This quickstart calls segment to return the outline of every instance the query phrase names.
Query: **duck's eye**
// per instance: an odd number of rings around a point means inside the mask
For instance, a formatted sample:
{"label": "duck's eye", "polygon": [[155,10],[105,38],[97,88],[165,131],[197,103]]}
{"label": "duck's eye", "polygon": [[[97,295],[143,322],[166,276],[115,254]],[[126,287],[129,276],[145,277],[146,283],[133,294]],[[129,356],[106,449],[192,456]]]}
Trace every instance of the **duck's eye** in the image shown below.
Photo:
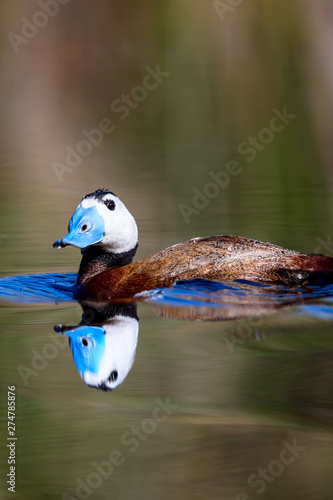
{"label": "duck's eye", "polygon": [[80,228],[81,233],[82,232],[85,232],[89,230],[91,228],[91,224],[87,222],[85,223],[83,223]]}
{"label": "duck's eye", "polygon": [[111,382],[112,381],[116,381],[118,377],[118,373],[117,370],[113,370],[115,371],[112,371],[110,375],[108,380]]}
{"label": "duck's eye", "polygon": [[94,341],[88,336],[84,337],[84,336],[78,338],[78,342],[79,342],[81,347],[88,348],[94,347]]}
{"label": "duck's eye", "polygon": [[104,203],[107,207],[108,209],[112,211],[116,209],[115,208],[116,206],[114,201],[109,199],[110,200],[105,200]]}

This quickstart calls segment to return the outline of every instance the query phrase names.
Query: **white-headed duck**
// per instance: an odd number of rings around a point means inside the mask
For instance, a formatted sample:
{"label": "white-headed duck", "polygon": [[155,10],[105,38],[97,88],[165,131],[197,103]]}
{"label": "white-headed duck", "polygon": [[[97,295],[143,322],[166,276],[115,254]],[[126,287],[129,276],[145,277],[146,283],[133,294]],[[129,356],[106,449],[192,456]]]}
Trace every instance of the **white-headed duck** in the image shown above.
{"label": "white-headed duck", "polygon": [[333,258],[319,254],[306,254],[290,250],[268,243],[241,237],[219,235],[192,239],[169,247],[151,256],[136,262],[132,262],[138,246],[138,232],[135,220],[121,200],[109,190],[99,189],[92,193],[84,196],[69,222],[68,234],[54,243],[54,248],[60,248],[71,245],[81,248],[82,256],[77,283],[84,288],[88,297],[98,300],[106,300],[131,297],[145,290],[168,287],[180,280],[190,280],[196,278],[202,278],[214,280],[228,280],[241,279],[251,281],[294,286],[303,284],[322,271],[333,271]]}

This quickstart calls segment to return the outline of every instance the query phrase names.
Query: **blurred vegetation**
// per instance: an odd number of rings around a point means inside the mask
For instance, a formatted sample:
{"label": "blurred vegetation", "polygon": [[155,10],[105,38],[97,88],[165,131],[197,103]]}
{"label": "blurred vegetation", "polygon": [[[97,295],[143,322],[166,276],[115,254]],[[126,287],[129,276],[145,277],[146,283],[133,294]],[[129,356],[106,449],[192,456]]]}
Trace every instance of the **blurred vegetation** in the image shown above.
{"label": "blurred vegetation", "polygon": [[[332,156],[331,137],[332,105],[332,64],[329,49],[333,42],[330,25],[332,1],[267,1],[245,2],[219,16],[212,2],[167,1],[113,2],[101,0],[97,3],[73,0],[59,7],[59,12],[30,39],[14,48],[8,34],[22,35],[23,16],[32,21],[39,8],[34,1],[3,1],[0,7],[2,24],[0,104],[1,108],[1,232],[7,235],[6,244],[1,243],[2,271],[45,270],[46,266],[72,267],[78,261],[74,250],[55,254],[50,245],[63,229],[82,195],[100,186],[108,187],[120,195],[138,220],[141,238],[139,253],[141,257],[177,241],[203,234],[232,233],[268,240],[305,251],[314,251],[317,237],[328,238],[332,220]],[[74,147],[83,139],[82,130],[93,130],[104,117],[112,119],[116,127],[72,172],[65,172],[60,183],[51,165],[54,160],[65,164],[66,146]],[[178,205],[184,203],[193,208],[193,187],[202,192],[210,178],[209,173],[222,171],[230,160],[238,160],[243,170],[186,224]],[[281,111],[284,107],[297,117],[249,162],[238,151],[239,144],[269,125],[274,107]],[[113,101],[142,83],[148,65],[152,68],[158,66],[170,75],[123,119],[109,107]]]}

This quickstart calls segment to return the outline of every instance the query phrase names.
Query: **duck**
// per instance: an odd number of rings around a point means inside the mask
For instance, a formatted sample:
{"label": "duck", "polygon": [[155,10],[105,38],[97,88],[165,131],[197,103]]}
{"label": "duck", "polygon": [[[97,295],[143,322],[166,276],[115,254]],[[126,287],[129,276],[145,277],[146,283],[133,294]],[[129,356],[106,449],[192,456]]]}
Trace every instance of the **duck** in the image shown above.
{"label": "duck", "polygon": [[133,262],[138,246],[138,228],[134,218],[120,198],[110,190],[102,188],[84,196],[75,210],[69,222],[68,233],[53,244],[54,248],[59,249],[71,245],[80,249],[82,256],[76,283],[88,298],[100,301],[105,301],[132,298],[144,291],[169,287],[181,280],[187,281],[198,278],[217,281],[226,280],[241,280],[269,284],[281,284],[290,287],[301,286],[319,281],[323,273],[333,274],[333,258],[320,254],[308,254],[286,249],[277,245],[243,237],[228,235],[198,237],[176,244],[143,259]]}

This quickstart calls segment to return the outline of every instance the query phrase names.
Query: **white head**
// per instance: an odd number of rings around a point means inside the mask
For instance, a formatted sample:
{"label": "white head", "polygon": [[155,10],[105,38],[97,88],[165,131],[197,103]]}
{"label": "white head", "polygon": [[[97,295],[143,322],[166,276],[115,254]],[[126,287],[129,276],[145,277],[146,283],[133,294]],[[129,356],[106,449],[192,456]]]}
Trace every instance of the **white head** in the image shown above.
{"label": "white head", "polygon": [[68,337],[75,365],[84,381],[89,386],[106,390],[111,390],[116,388],[125,379],[133,364],[134,360],[138,337],[139,324],[137,318],[119,315],[117,315],[101,326],[88,325],[84,325],[72,328],[67,328],[61,333]]}
{"label": "white head", "polygon": [[138,244],[138,232],[136,223],[133,217],[119,198],[113,193],[107,190],[103,190],[99,189],[93,193],[84,196],[74,213],[69,223],[68,234],[58,240],[53,244],[54,248],[61,248],[68,245],[72,245],[82,249],[86,248],[93,245],[103,247],[104,250],[113,253],[125,253],[133,249]]}

